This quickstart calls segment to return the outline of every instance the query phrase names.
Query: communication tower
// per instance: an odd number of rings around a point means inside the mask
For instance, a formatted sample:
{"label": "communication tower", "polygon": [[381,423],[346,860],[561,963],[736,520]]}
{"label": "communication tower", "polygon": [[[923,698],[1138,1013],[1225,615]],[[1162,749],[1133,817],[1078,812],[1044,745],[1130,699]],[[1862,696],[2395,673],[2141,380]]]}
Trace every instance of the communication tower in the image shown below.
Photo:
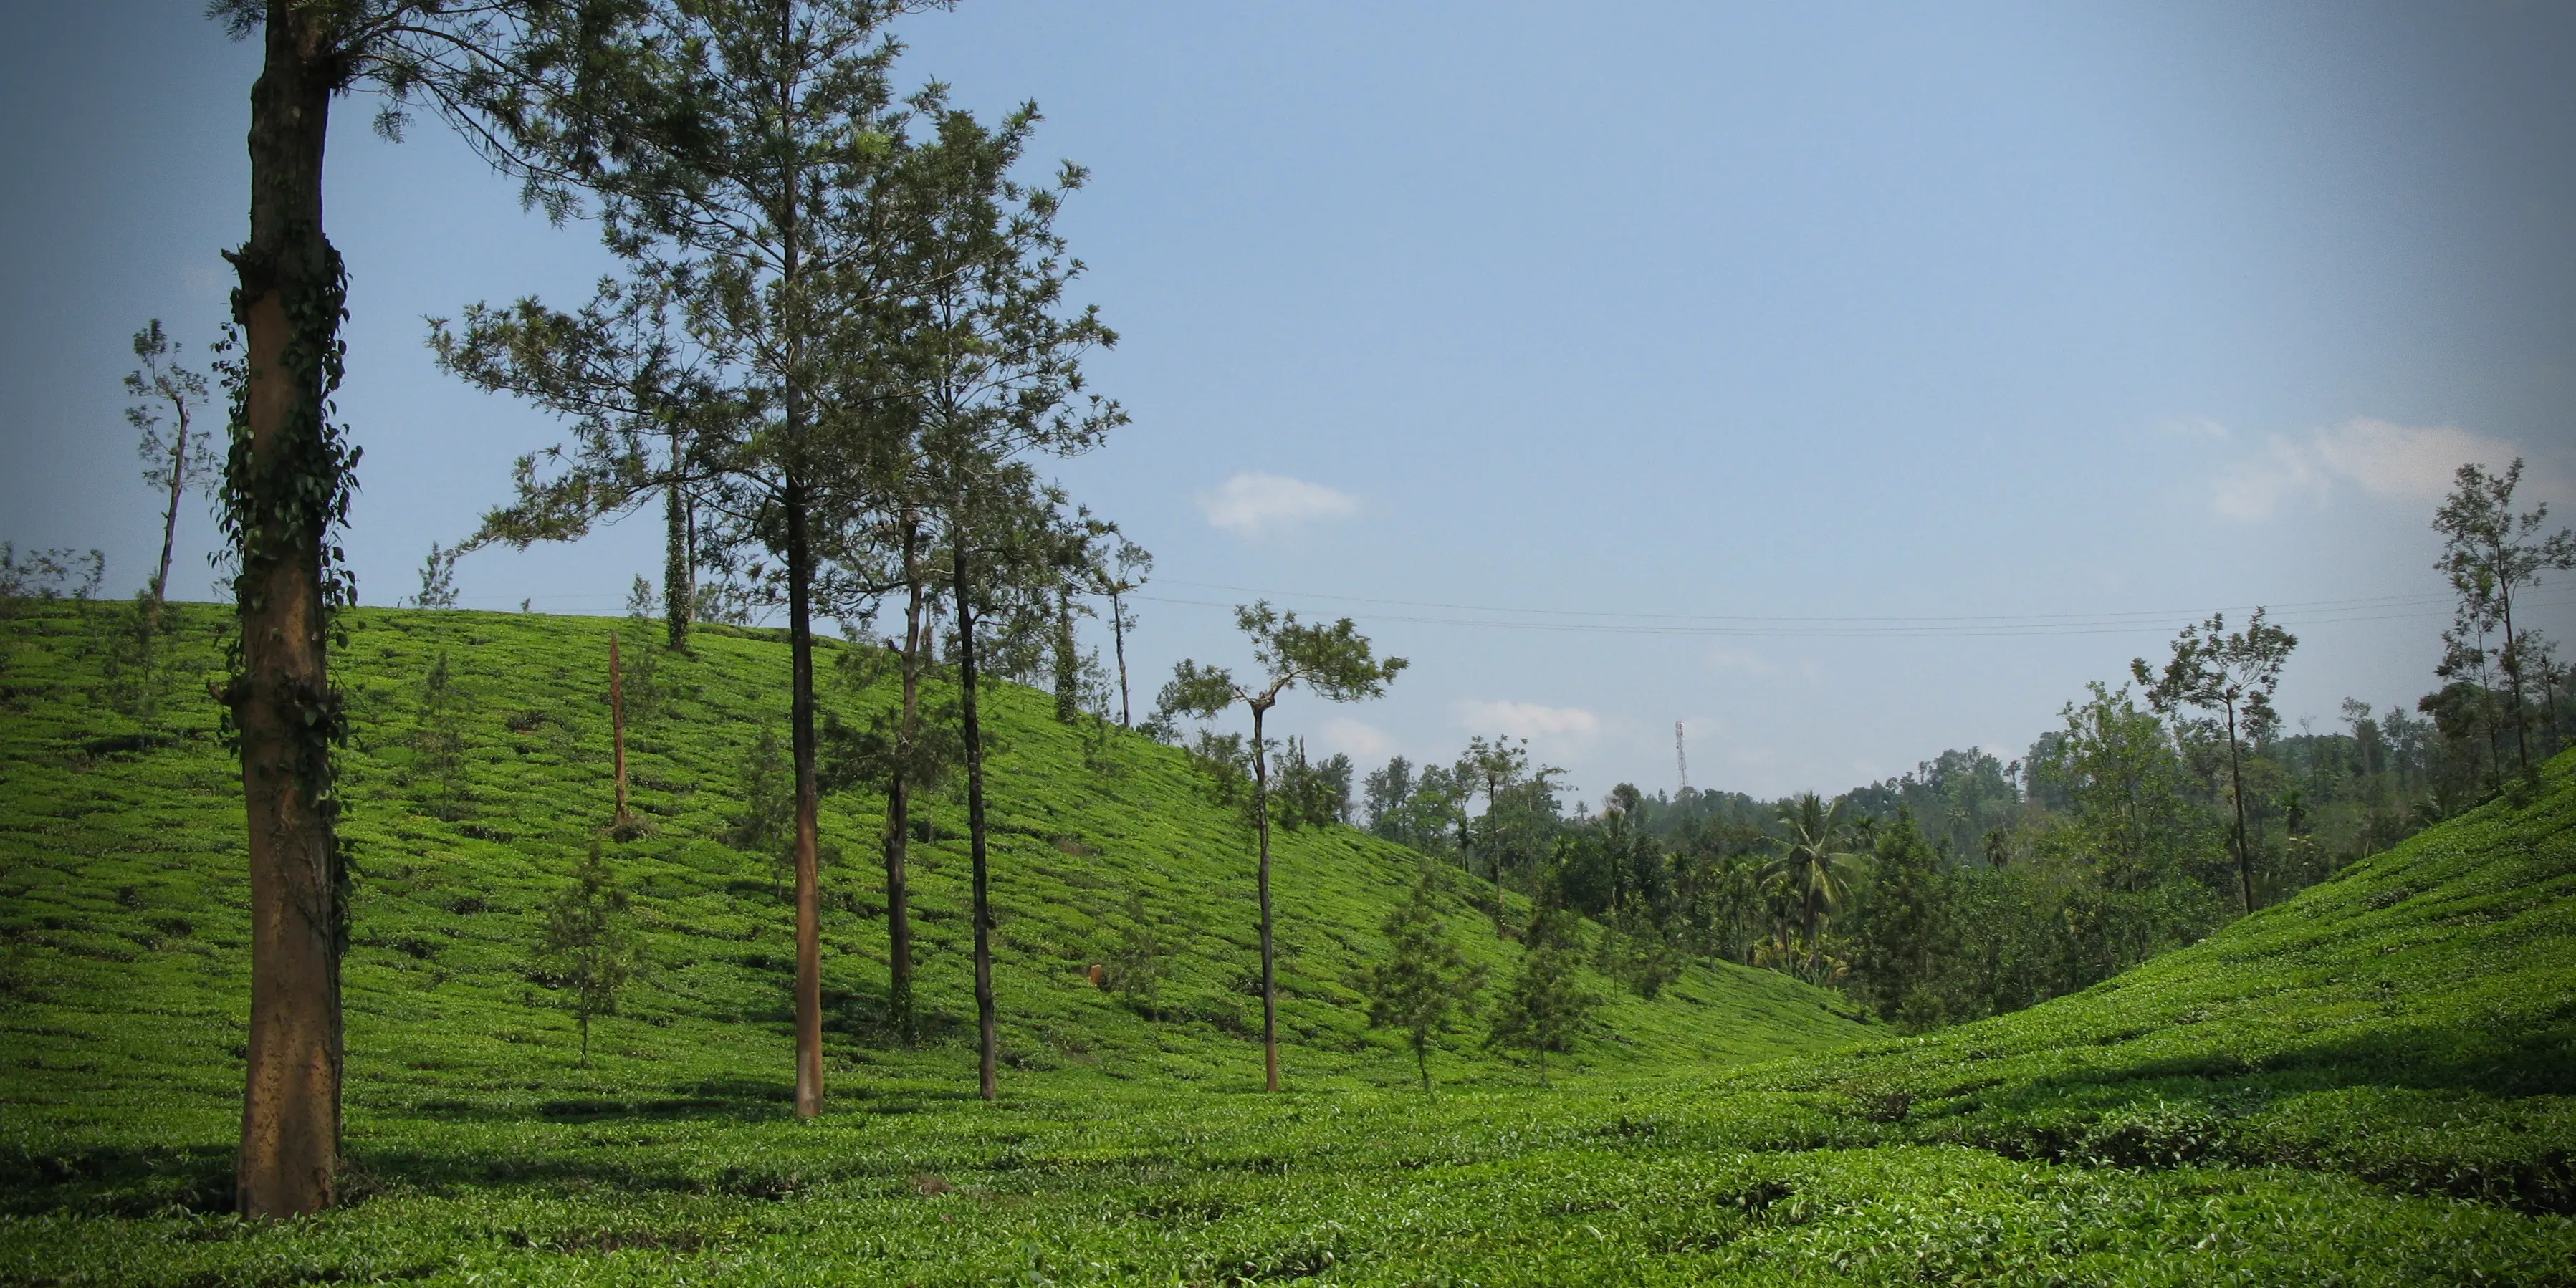
{"label": "communication tower", "polygon": [[1676,719],[1674,730],[1676,754],[1680,793],[1688,793],[1690,788],[1684,739],[1684,722]]}

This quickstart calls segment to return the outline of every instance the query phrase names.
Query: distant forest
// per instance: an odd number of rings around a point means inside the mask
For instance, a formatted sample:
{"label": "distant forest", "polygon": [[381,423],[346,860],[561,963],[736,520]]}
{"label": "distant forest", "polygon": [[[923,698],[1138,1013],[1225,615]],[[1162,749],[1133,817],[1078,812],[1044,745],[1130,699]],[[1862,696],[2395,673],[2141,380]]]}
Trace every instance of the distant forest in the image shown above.
{"label": "distant forest", "polygon": [[[1313,763],[1291,742],[1273,792],[1274,816],[1290,824],[1344,820],[1466,870],[1490,887],[1496,934],[1517,935],[1502,913],[1504,888],[1599,920],[1596,966],[1650,997],[1690,958],[1721,958],[1844,989],[1885,1019],[1913,1031],[2014,1010],[2083,988],[2318,882],[2436,822],[2527,782],[2530,770],[2576,737],[2576,687],[2549,640],[2510,622],[2516,595],[2576,563],[2576,540],[2545,533],[2546,507],[2512,512],[2521,462],[2499,472],[2466,465],[2434,524],[2447,541],[2440,565],[2459,598],[2434,687],[2409,711],[2344,701],[2341,728],[2286,730],[2267,699],[2296,639],[2255,619],[2231,635],[2220,618],[2187,631],[2162,669],[2139,659],[2128,683],[2096,683],[2014,761],[1979,750],[1947,750],[1908,773],[1839,794],[1767,801],[1731,791],[1613,789],[1596,808],[1566,807],[1558,770],[1532,763],[1523,744],[1476,738],[1453,764],[1415,764],[1400,756],[1360,776],[1345,756]],[[1220,796],[1244,779],[1241,739],[1202,731],[1190,748]],[[2227,699],[2223,663],[2263,653]]]}

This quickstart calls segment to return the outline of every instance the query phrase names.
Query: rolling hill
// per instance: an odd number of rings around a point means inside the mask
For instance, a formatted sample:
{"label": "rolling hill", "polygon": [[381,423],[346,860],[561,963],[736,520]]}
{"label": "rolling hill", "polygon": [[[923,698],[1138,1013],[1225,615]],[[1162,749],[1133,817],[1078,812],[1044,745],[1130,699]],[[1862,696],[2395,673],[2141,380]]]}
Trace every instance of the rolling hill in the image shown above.
{"label": "rolling hill", "polygon": [[[222,1216],[237,1084],[239,856],[230,767],[201,721],[164,743],[93,700],[101,652],[68,608],[38,619],[9,658],[0,880],[8,1002],[0,1027],[0,1282],[1207,1283],[2576,1283],[2569,1161],[2576,1121],[2576,753],[2552,763],[2542,786],[2502,797],[2190,946],[2070,998],[1914,1039],[1851,1023],[1839,1001],[1766,974],[1697,970],[1658,1001],[1622,1000],[1578,1075],[1549,1090],[1463,1046],[1443,1056],[1439,1096],[1409,1091],[1391,1042],[1364,1029],[1346,983],[1412,860],[1343,828],[1298,833],[1283,842],[1280,887],[1290,949],[1289,1094],[1261,1096],[1240,978],[1249,938],[1243,836],[1170,750],[1121,736],[1088,743],[1025,690],[1004,696],[998,780],[1007,1068],[1001,1104],[973,1100],[970,1053],[947,1031],[905,1051],[876,1031],[867,798],[827,806],[835,1099],[820,1122],[786,1114],[785,921],[766,859],[721,844],[740,761],[772,714],[783,649],[767,638],[714,637],[655,677],[677,696],[641,733],[637,796],[650,830],[610,849],[649,928],[654,971],[589,1071],[574,1064],[570,1023],[522,967],[535,908],[608,814],[598,645],[608,622],[469,614],[358,613],[342,672],[362,731],[348,761],[360,882],[349,974],[351,1204],[273,1227]],[[942,841],[923,865],[924,1002],[953,1029],[967,1013],[954,916],[962,858]],[[423,676],[443,650],[474,711],[462,799],[432,791],[415,759]],[[1170,936],[1168,983],[1148,1014],[1088,984],[1133,892]],[[1510,960],[1463,902],[1449,921],[1483,961]],[[845,689],[833,701],[854,720],[882,695]]]}

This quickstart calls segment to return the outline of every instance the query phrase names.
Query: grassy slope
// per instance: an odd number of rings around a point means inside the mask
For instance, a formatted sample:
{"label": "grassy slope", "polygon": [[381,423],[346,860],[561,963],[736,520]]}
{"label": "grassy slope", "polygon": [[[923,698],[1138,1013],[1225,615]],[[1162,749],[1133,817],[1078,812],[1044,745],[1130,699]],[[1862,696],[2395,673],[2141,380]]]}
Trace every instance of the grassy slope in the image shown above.
{"label": "grassy slope", "polygon": [[[419,959],[394,940],[437,933],[442,873],[388,871],[436,852],[472,869],[498,908],[525,908],[543,881],[501,856],[579,833],[489,798],[476,825],[527,833],[490,854],[380,803],[359,814],[373,875],[352,977],[353,1135],[364,1201],[317,1220],[264,1230],[197,1213],[220,1188],[233,1068],[221,1051],[237,979],[222,943],[228,831],[167,801],[172,787],[222,790],[222,759],[199,749],[63,770],[68,723],[10,748],[8,923],[50,1003],[9,1009],[9,1216],[0,1217],[0,1280],[265,1284],[326,1277],[589,1282],[1447,1282],[2576,1283],[2576,1227],[2567,1219],[2571,1023],[2576,1021],[2576,756],[2561,759],[2537,800],[2492,804],[2191,948],[2050,1006],[1920,1038],[1712,1073],[1701,1062],[1702,1009],[1629,1007],[1634,1045],[1595,1053],[1593,1073],[1550,1094],[1484,1076],[1433,1101],[1383,1087],[1399,1066],[1350,1044],[1324,970],[1309,964],[1294,1095],[1248,1096],[1247,1046],[1207,1019],[1146,1026],[1066,981],[1077,922],[1025,916],[1005,981],[1031,1015],[1012,1039],[1031,1058],[998,1108],[962,1100],[958,1048],[899,1057],[846,1033],[837,1111],[810,1128],[784,1123],[767,1081],[784,1061],[773,968],[715,961],[661,975],[651,1022],[619,1025],[620,1054],[586,1079],[566,1067],[562,1023],[516,1002],[493,912]],[[1178,868],[1225,832],[1143,748],[1134,770],[1105,784],[1006,776],[1008,816],[1049,834],[1073,817],[1100,856],[1080,868],[1028,837],[1004,864],[1091,917],[1124,895],[1072,881],[1084,871]],[[366,615],[353,674],[418,664],[428,629],[487,633],[477,682],[552,683],[567,712],[592,688],[552,622]],[[1369,884],[1371,846],[1309,835],[1291,843],[1305,926],[1364,926],[1394,887]],[[700,933],[732,926],[688,902],[690,834],[718,811],[673,793],[660,835],[626,848]],[[741,953],[784,946],[775,906],[740,891]],[[1241,948],[1211,949],[1170,1001],[1217,999]],[[1031,704],[1014,711],[1015,759],[1027,767],[1055,732]],[[1783,991],[1718,1029],[1804,1020],[1804,995]],[[1184,870],[1162,896],[1221,925]],[[150,921],[183,902],[207,920],[174,940]],[[727,1005],[764,1036],[728,1051]],[[867,932],[846,915],[834,932],[856,960]],[[1683,991],[1732,995],[1732,972]],[[835,832],[854,855],[863,835],[846,816]],[[727,751],[694,772],[719,785]],[[1143,804],[1076,803],[1102,790]],[[961,1013],[953,981],[934,1004]]]}
{"label": "grassy slope", "polygon": [[[620,1018],[601,1022],[598,1072],[570,1070],[572,1027],[520,971],[546,899],[610,812],[602,621],[493,614],[357,612],[336,677],[350,695],[355,744],[342,762],[358,881],[347,975],[352,1108],[396,1111],[466,1094],[504,1100],[768,1100],[786,1093],[791,925],[769,861],[722,845],[743,756],[762,726],[779,727],[785,649],[772,639],[702,635],[696,658],[663,660],[658,682],[683,696],[630,737],[633,800],[652,832],[612,849],[648,933],[651,972]],[[0,746],[10,787],[0,811],[10,969],[31,1002],[10,1008],[11,1098],[74,1116],[141,1100],[228,1116],[238,1089],[232,1048],[246,1001],[241,832],[236,772],[214,740],[210,704],[181,699],[183,741],[139,755],[107,749],[130,729],[87,696],[95,650],[67,605],[36,622],[1,680],[15,695]],[[1006,1075],[1054,1070],[1236,1087],[1259,1075],[1248,829],[1202,797],[1178,752],[1120,732],[1087,761],[1080,735],[1047,717],[1052,699],[1009,685],[991,705],[1001,745],[992,765],[998,991],[1003,1001]],[[881,1033],[884,963],[878,797],[857,792],[825,805],[828,1049],[845,1090],[892,1080],[966,1086],[972,1018],[960,805],[934,801],[940,839],[912,847],[920,1001],[931,1042],[904,1052]],[[1345,827],[1280,834],[1276,843],[1285,1055],[1289,1077],[1387,1083],[1412,1076],[1345,982],[1377,947],[1379,922],[1416,871],[1410,854]],[[1733,1063],[1844,1042],[1864,1033],[1840,998],[1761,971],[1696,970],[1654,1002],[1620,999],[1595,1060]],[[442,651],[467,695],[471,792],[461,818],[433,818],[409,777],[421,675]],[[1085,969],[1111,952],[1133,891],[1171,954],[1152,1019],[1087,984]],[[1454,894],[1451,918],[1469,951],[1501,972],[1511,953]],[[891,697],[827,682],[827,704],[855,720]],[[186,616],[197,664],[213,664],[214,613],[193,607]],[[1450,1058],[1443,1077],[1524,1076],[1488,1061]]]}

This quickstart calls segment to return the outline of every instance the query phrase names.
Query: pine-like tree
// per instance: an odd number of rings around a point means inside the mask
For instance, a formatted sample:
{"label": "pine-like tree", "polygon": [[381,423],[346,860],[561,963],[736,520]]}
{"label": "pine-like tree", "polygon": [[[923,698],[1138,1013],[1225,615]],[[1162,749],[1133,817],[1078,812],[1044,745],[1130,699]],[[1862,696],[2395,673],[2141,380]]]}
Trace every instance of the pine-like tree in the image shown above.
{"label": "pine-like tree", "polygon": [[1470,967],[1440,918],[1431,874],[1427,868],[1418,878],[1408,898],[1389,914],[1381,929],[1387,940],[1387,956],[1363,972],[1356,984],[1368,1001],[1370,1025],[1400,1030],[1416,1059],[1419,1078],[1426,1095],[1432,1087],[1427,1064],[1428,1048],[1437,1037],[1452,1030],[1460,1013],[1469,1007],[1485,976],[1482,966]]}
{"label": "pine-like tree", "polygon": [[535,953],[537,963],[561,984],[580,1031],[582,1067],[588,1067],[592,1022],[596,1017],[617,1015],[620,995],[643,966],[642,947],[632,928],[628,895],[607,865],[601,844],[594,838],[584,859],[552,902]]}
{"label": "pine-like tree", "polygon": [[1581,985],[1577,973],[1582,952],[1580,919],[1568,910],[1540,907],[1523,935],[1524,955],[1497,1003],[1487,1038],[1488,1047],[1522,1050],[1535,1056],[1540,1085],[1546,1085],[1546,1057],[1550,1052],[1571,1053],[1576,1039],[1592,1029],[1601,998]]}

